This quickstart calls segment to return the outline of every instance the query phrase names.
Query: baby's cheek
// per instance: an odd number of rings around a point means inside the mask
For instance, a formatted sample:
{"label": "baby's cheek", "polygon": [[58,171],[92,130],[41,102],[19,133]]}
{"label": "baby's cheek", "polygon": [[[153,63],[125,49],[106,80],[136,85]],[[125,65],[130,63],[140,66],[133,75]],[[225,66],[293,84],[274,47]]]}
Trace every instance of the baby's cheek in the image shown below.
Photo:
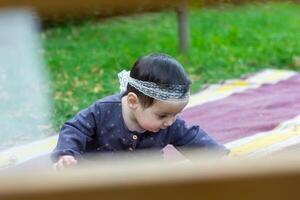
{"label": "baby's cheek", "polygon": [[160,129],[160,123],[155,122],[151,121],[145,121],[143,124],[143,128],[150,131],[157,131],[157,129]]}

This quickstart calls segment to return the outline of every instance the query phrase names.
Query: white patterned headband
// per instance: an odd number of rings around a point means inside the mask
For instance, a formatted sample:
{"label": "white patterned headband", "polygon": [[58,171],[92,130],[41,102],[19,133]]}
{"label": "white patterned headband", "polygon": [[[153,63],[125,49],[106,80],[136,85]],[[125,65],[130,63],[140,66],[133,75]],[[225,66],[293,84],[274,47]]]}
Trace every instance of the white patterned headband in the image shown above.
{"label": "white patterned headband", "polygon": [[118,75],[120,83],[120,90],[123,91],[127,91],[127,87],[128,83],[130,85],[145,95],[153,98],[157,100],[166,101],[187,101],[189,97],[189,89],[188,91],[186,85],[160,85],[153,82],[143,81],[135,79],[131,77],[130,76],[130,71],[126,71],[124,70],[117,74]]}

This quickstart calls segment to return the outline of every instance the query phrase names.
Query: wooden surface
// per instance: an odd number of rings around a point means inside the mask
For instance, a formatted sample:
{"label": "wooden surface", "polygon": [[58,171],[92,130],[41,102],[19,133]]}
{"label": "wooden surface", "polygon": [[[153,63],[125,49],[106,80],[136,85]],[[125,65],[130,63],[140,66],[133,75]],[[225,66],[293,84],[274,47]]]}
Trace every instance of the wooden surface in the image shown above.
{"label": "wooden surface", "polygon": [[123,14],[127,14],[131,13],[149,11],[167,9],[172,9],[177,7],[177,5],[180,5],[182,0],[122,0],[62,0],[0,0],[0,8],[19,7],[31,7],[38,11],[38,14],[44,18],[54,19],[62,16],[66,16],[81,17],[85,15],[91,15],[96,14],[100,16],[113,16]]}
{"label": "wooden surface", "polygon": [[0,184],[0,199],[5,199],[10,200],[23,198],[32,200],[37,199],[69,200],[84,199],[130,199],[139,197],[145,199],[190,199],[238,199],[236,200],[265,199],[279,200],[286,199],[299,199],[298,189],[300,182],[300,159],[295,155],[283,155],[285,156],[277,157],[246,160],[237,159],[209,160],[204,158],[195,160],[193,164],[168,164],[155,160],[145,160],[124,162],[120,161],[108,162],[101,162],[75,169],[62,172],[57,172],[33,170],[20,171],[17,173],[6,173],[1,175]]}
{"label": "wooden surface", "polygon": [[72,17],[73,19],[82,18],[86,16],[100,16],[104,17],[122,15],[140,12],[163,10],[169,9],[173,10],[177,10],[178,20],[178,34],[179,52],[186,53],[190,45],[188,21],[188,0],[115,0],[52,0],[0,0],[0,9],[27,7],[36,11],[38,16],[42,18],[42,20],[62,21],[66,18]]}

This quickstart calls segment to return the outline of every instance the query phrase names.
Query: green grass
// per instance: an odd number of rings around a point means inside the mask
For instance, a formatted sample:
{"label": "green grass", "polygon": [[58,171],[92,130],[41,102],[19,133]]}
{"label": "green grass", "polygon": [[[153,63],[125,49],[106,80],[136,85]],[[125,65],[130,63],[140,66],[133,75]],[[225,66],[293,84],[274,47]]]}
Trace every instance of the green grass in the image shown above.
{"label": "green grass", "polygon": [[54,96],[54,116],[56,128],[80,110],[100,98],[117,92],[119,87],[117,77],[117,73],[122,69],[130,69],[134,61],[140,56],[154,52],[163,52],[174,56],[184,65],[194,82],[192,92],[198,91],[203,83],[213,83],[225,79],[236,78],[244,74],[255,72],[265,68],[286,68],[299,71],[300,41],[300,6],[295,4],[281,3],[271,3],[269,4],[256,4],[240,6],[231,6],[193,10],[190,13],[190,28],[192,45],[187,56],[180,55],[177,51],[177,27],[176,14],[172,12],[156,13],[114,18],[107,20],[90,20],[75,24],[70,21],[63,25],[59,25],[46,29],[42,34],[45,50],[45,55],[51,76]]}

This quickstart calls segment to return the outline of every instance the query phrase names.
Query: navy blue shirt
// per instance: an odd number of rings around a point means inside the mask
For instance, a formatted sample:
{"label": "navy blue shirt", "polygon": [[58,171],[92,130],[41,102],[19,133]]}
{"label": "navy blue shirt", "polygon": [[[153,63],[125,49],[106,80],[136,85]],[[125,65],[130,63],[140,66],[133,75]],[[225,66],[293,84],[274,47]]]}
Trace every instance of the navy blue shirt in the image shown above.
{"label": "navy blue shirt", "polygon": [[153,133],[148,131],[141,133],[130,131],[126,126],[122,114],[122,106],[121,102],[122,94],[111,95],[96,102],[89,107],[81,111],[73,118],[65,123],[62,128],[59,135],[58,143],[51,156],[53,161],[57,161],[60,155],[73,155],[77,160],[87,153],[96,152],[100,153],[105,152],[130,151],[134,151],[138,149],[161,149],[167,145],[171,144],[176,147],[180,146],[189,147],[209,148],[227,152],[226,148],[222,145],[220,145],[207,135],[208,134],[198,126],[187,127],[185,121],[178,116],[177,116],[176,120],[171,126],[156,133]]}

